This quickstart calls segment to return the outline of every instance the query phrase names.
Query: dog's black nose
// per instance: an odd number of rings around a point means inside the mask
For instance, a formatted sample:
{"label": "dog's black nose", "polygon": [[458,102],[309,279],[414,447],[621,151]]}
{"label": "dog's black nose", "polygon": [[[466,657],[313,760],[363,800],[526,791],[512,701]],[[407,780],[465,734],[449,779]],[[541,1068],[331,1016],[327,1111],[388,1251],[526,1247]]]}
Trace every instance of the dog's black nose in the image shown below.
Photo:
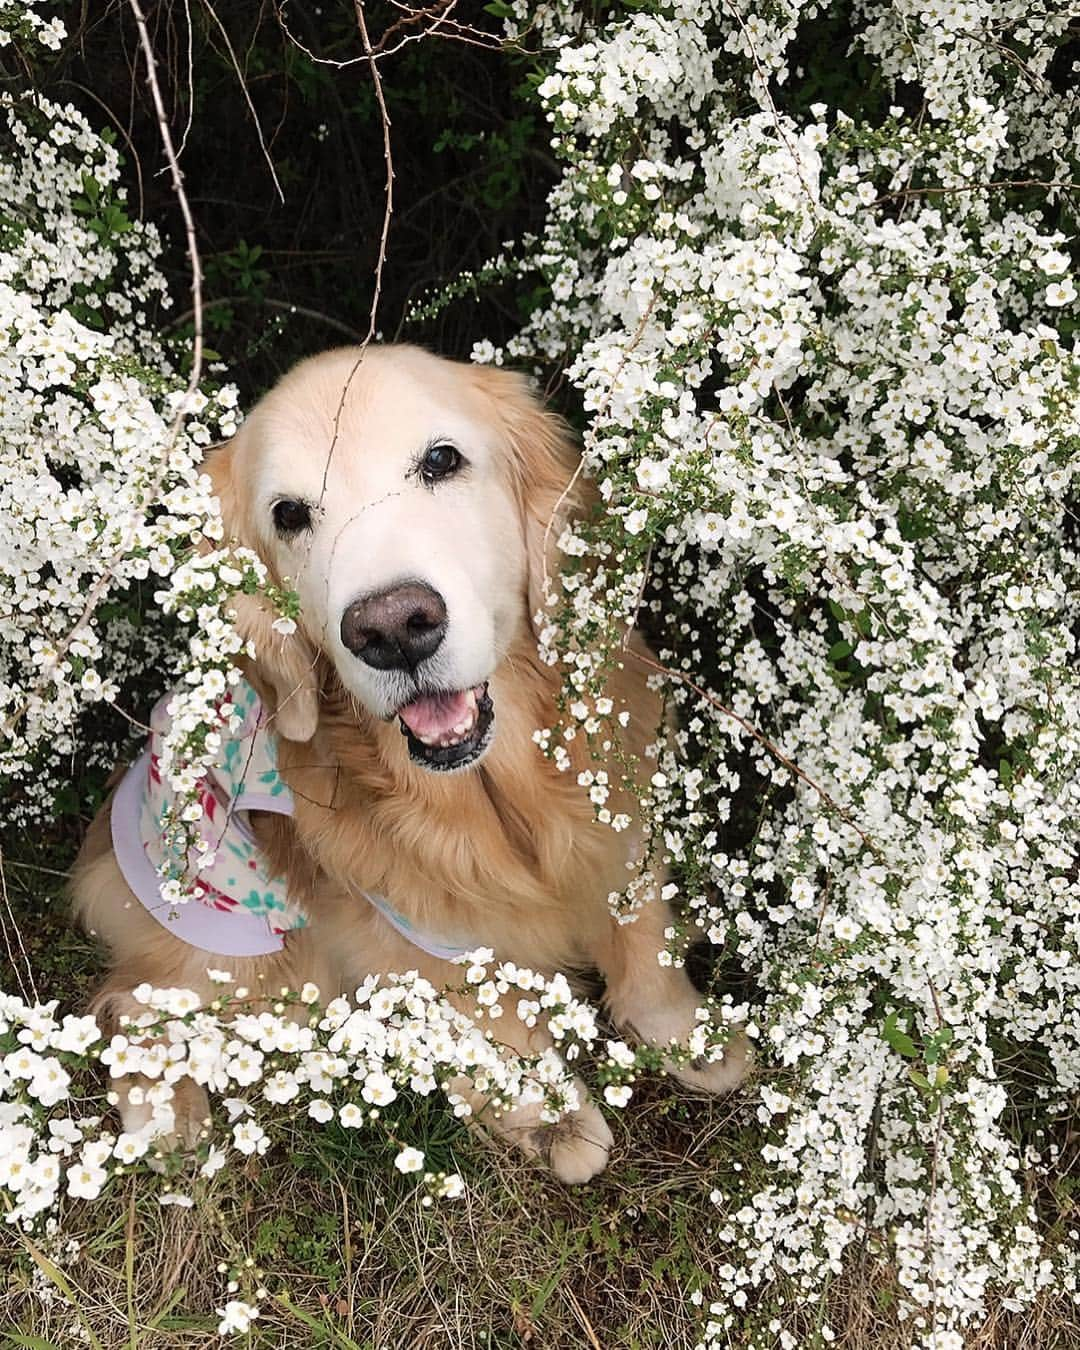
{"label": "dog's black nose", "polygon": [[354,601],[346,608],[341,621],[341,635],[344,645],[369,666],[378,669],[412,669],[435,652],[443,641],[447,624],[446,606],[440,594],[423,582],[412,581]]}

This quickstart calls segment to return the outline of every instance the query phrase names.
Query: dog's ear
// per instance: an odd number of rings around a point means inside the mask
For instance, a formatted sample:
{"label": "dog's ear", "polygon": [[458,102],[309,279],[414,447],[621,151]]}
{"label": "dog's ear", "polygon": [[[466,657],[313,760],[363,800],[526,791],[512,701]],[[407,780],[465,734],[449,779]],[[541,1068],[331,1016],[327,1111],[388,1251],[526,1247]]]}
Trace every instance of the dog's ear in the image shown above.
{"label": "dog's ear", "polygon": [[244,671],[271,715],[271,725],[278,734],[291,741],[307,742],[314,736],[318,721],[319,706],[318,655],[298,628],[290,634],[279,633],[272,626],[276,616],[259,597],[237,594],[232,601],[237,631],[252,644],[255,654],[254,662]]}
{"label": "dog's ear", "polygon": [[[319,689],[317,653],[299,628],[289,635],[274,630],[275,613],[261,597],[237,593],[231,600],[237,632],[252,644],[254,659],[244,671],[270,713],[275,732],[291,741],[306,742],[315,734],[318,718]],[[220,502],[226,540],[254,549],[254,531],[240,487],[247,440],[252,434],[247,422],[231,440],[209,452],[204,466]]]}
{"label": "dog's ear", "polygon": [[596,491],[582,475],[577,440],[565,420],[546,408],[525,375],[492,367],[475,367],[480,386],[493,403],[509,449],[511,481],[521,515],[525,547],[530,621],[536,626],[536,615],[543,610],[561,567],[558,540],[569,521],[584,514]]}

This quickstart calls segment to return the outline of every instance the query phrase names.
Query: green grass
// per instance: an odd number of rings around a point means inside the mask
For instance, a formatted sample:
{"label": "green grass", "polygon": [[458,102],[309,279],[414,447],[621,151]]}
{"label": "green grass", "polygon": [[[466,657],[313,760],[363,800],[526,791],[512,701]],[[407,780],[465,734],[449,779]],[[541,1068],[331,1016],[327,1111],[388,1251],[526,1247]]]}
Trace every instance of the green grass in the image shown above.
{"label": "green grass", "polygon": [[[708,1197],[715,1187],[732,1196],[766,1182],[751,1100],[694,1099],[656,1078],[641,1084],[629,1109],[611,1117],[617,1141],[608,1171],[589,1186],[571,1191],[505,1148],[481,1145],[433,1099],[403,1099],[394,1107],[397,1136],[425,1150],[431,1167],[462,1172],[468,1187],[465,1197],[422,1205],[423,1188],[392,1170],[392,1148],[381,1134],[283,1120],[268,1155],[228,1166],[209,1183],[180,1175],[173,1184],[197,1198],[194,1210],[160,1207],[161,1180],[140,1172],[117,1180],[97,1202],[70,1201],[62,1218],[64,1239],[78,1241],[78,1253],[51,1259],[10,1231],[0,1232],[0,1345],[45,1350],[97,1344],[104,1350],[176,1350],[213,1344],[229,1271],[242,1270],[252,1289],[260,1278],[269,1295],[246,1343],[253,1347],[492,1349],[516,1347],[689,1350],[697,1341],[715,1267],[732,1256],[714,1239],[720,1216]],[[6,863],[7,896],[41,994],[77,1007],[100,972],[94,944],[73,930],[62,894],[62,858],[44,864]],[[843,1346],[902,1350],[911,1340],[897,1321],[890,1272],[857,1255],[848,1272],[829,1287],[828,1314]],[[1077,1317],[1052,1300],[1034,1316],[996,1313],[971,1344],[1013,1350],[1075,1350],[1080,1341]],[[781,1288],[769,1295],[770,1308],[804,1345],[814,1345],[820,1310],[800,1310]],[[746,1347],[750,1338],[738,1331],[729,1344]]]}

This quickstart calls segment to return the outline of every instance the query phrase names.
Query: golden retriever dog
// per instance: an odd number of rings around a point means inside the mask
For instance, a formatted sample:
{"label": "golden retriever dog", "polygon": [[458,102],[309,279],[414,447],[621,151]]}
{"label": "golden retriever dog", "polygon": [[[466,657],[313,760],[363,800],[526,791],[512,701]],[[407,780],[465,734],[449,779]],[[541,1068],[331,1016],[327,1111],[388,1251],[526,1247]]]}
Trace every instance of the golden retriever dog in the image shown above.
{"label": "golden retriever dog", "polygon": [[[563,674],[540,660],[532,624],[543,603],[545,576],[558,568],[552,545],[572,504],[576,449],[562,421],[544,410],[519,374],[447,361],[406,345],[333,350],[300,363],[256,406],[236,436],[207,459],[229,538],[256,551],[277,583],[288,580],[302,600],[298,630],[286,637],[272,627],[273,614],[250,597],[236,597],[238,623],[256,651],[243,673],[262,700],[281,778],[293,794],[293,814],[253,811],[250,822],[262,860],[307,919],[271,954],[237,959],[189,944],[134,898],[117,861],[106,804],[89,831],[72,879],[77,915],[110,948],[111,970],[94,1006],[105,1021],[141,1011],[131,992],[139,983],[192,989],[208,1002],[217,995],[207,969],[223,966],[254,993],[315,983],[324,999],[354,990],[368,974],[416,969],[438,988],[462,985],[461,969],[405,933],[444,935],[543,973],[600,971],[610,1015],[629,1037],[663,1047],[687,1040],[700,1001],[684,971],[657,962],[672,915],[656,894],[630,924],[612,919],[608,897],[625,888],[636,866],[634,833],[599,824],[576,773],[597,766],[580,736],[568,744],[574,771],[562,772],[536,748],[534,730],[553,724]],[[581,1108],[555,1127],[542,1125],[537,1105],[485,1116],[483,1098],[464,1081],[451,1084],[490,1128],[546,1162],[563,1182],[582,1183],[604,1168],[613,1137],[581,1083]],[[630,654],[609,680],[616,711],[630,713],[623,744],[639,761],[662,724],[661,702]],[[670,1064],[677,1079],[708,1092],[730,1090],[746,1073],[746,1041],[738,1035],[718,1063]],[[208,1120],[204,1090],[183,1079],[174,1102],[176,1136],[189,1144]],[[497,1031],[509,1051],[530,1055],[553,1043],[547,1030],[505,1015]],[[121,1096],[125,1126],[137,1128],[148,1109]],[[615,789],[609,806],[633,812],[632,796]],[[369,896],[388,897],[396,923]]]}

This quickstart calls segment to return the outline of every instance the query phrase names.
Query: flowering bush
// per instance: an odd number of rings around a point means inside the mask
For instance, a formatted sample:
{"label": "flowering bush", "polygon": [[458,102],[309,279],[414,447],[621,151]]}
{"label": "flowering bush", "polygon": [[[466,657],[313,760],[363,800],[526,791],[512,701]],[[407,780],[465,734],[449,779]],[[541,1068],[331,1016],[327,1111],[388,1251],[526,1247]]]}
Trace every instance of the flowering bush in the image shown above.
{"label": "flowering bush", "polygon": [[[241,646],[223,616],[222,604],[234,589],[257,586],[263,577],[256,559],[232,559],[219,548],[177,568],[196,543],[219,539],[222,531],[208,481],[197,468],[205,445],[236,427],[235,390],[189,394],[149,326],[152,306],[165,303],[163,279],[154,264],[160,245],[154,228],[128,218],[117,154],[73,108],[6,95],[0,105],[6,147],[0,192],[5,247],[0,258],[0,409],[0,500],[10,529],[0,585],[0,773],[15,797],[15,821],[48,811],[76,744],[79,715],[88,704],[116,701],[125,675],[153,654],[175,667],[181,644],[168,641],[161,625],[139,628],[139,583],[159,577],[162,607],[199,624],[188,668],[218,676]],[[192,678],[192,700],[213,696]]]}
{"label": "flowering bush", "polygon": [[[565,763],[561,738],[611,736],[603,675],[612,662],[638,660],[625,642],[635,624],[652,630],[678,717],[644,801],[654,857],[678,869],[688,916],[666,959],[703,936],[749,971],[761,991],[751,1011],[771,1074],[758,1106],[772,1182],[739,1198],[721,1194],[718,1236],[738,1253],[723,1269],[706,1341],[725,1344],[754,1291],[786,1279],[813,1303],[856,1241],[895,1265],[905,1315],[935,1350],[956,1345],[992,1291],[1022,1305],[1051,1283],[1076,1291],[1075,1231],[1064,1237],[1031,1196],[1061,1159],[1062,1123],[1080,1084],[1080,982],[1076,820],[1080,806],[1080,685],[1075,654],[1080,576],[1069,507],[1080,450],[1080,359],[1075,342],[1077,302],[1065,226],[1080,144],[1065,38],[1065,13],[1000,4],[859,4],[854,51],[896,94],[881,114],[806,100],[789,53],[823,6],[674,3],[588,30],[576,4],[515,5],[508,25],[537,22],[558,56],[539,88],[564,168],[535,260],[550,281],[550,297],[505,352],[514,359],[566,360],[588,416],[584,453],[604,505],[592,523],[562,536],[567,569],[546,635],[548,659],[568,670],[565,721],[541,739]],[[766,1296],[748,1323],[796,1343]]]}
{"label": "flowering bush", "polygon": [[[199,469],[204,447],[236,430],[236,389],[191,390],[152,328],[155,307],[168,305],[155,228],[128,217],[118,153],[73,107],[6,94],[0,100],[5,156],[0,181],[0,214],[4,243],[0,261],[0,504],[10,530],[0,580],[0,779],[12,800],[7,819],[13,824],[50,815],[77,748],[110,767],[117,757],[118,719],[83,745],[79,718],[91,704],[123,704],[122,690],[147,667],[184,680],[176,696],[162,763],[177,793],[164,884],[167,900],[184,900],[198,856],[196,783],[216,751],[222,723],[235,715],[226,697],[243,643],[230,622],[229,597],[261,590],[286,612],[292,599],[265,584],[265,570],[253,553],[221,546],[222,528],[208,478]],[[46,25],[29,9],[4,33],[54,43],[59,20]],[[194,631],[186,644],[166,628],[161,616],[174,614]],[[141,589],[151,577],[160,585],[149,613]]]}
{"label": "flowering bush", "polygon": [[[1023,1308],[1050,1286],[1077,1295],[1077,1237],[1051,1196],[1080,1082],[1078,557],[1073,521],[1080,414],[1077,292],[1070,258],[1080,143],[1065,11],[986,0],[932,6],[859,0],[852,54],[896,102],[879,106],[858,81],[829,80],[807,59],[827,6],[702,0],[636,4],[590,26],[583,5],[499,4],[523,42],[539,34],[548,71],[538,88],[562,168],[532,260],[548,281],[547,297],[506,349],[479,342],[476,359],[565,365],[585,411],[584,456],[602,507],[563,536],[542,649],[568,676],[558,724],[536,732],[541,749],[568,766],[567,739],[618,740],[604,677],[613,662],[640,661],[674,703],[678,726],[658,745],[642,807],[654,867],[671,871],[685,918],[658,959],[679,962],[697,939],[746,973],[763,1074],[755,1105],[769,1181],[714,1195],[719,1268],[704,1344],[797,1343],[800,1309],[817,1308],[856,1243],[896,1274],[903,1314],[927,1350],[954,1350],[994,1297]],[[11,150],[0,173],[2,331],[0,493],[20,532],[0,579],[0,769],[18,785],[23,814],[48,799],[83,705],[116,696],[141,641],[131,589],[152,573],[162,578],[158,603],[195,627],[188,650],[171,640],[172,670],[192,670],[172,768],[181,787],[195,781],[239,644],[226,620],[228,592],[262,584],[256,560],[226,556],[198,453],[236,420],[229,390],[190,397],[152,333],[150,305],[164,302],[153,230],[126,217],[116,155],[72,110],[2,97]],[[557,1113],[573,1095],[559,1060],[507,1061],[435,991],[409,976],[307,1014],[309,990],[270,1013],[191,1008],[180,991],[144,991],[159,1045],[141,1049],[126,1032],[105,1046],[90,1021],[8,999],[0,1010],[1,1180],[26,1223],[67,1195],[91,1195],[151,1144],[71,1112],[72,1077],[87,1060],[152,1078],[149,1106],[168,1115],[171,1088],[187,1075],[225,1094],[231,1131],[199,1153],[204,1177],[229,1155],[266,1149],[271,1107],[359,1126],[407,1087],[422,1094],[462,1071],[511,1102],[541,1092]],[[598,1043],[592,1014],[563,985],[505,967],[468,974],[492,1017],[513,988],[524,1019],[551,1012],[569,1050]],[[611,1041],[601,1071],[609,1104],[624,1105],[639,1055]],[[256,1289],[222,1308],[222,1330],[245,1331],[259,1309]],[[601,820],[618,829],[601,768],[581,776]],[[612,907],[627,922],[651,883],[647,875]],[[656,667],[627,644],[635,626],[653,635]],[[420,1151],[399,1140],[398,1169],[423,1173]],[[56,32],[20,8],[20,40]],[[27,782],[47,745],[54,771]],[[461,1182],[432,1174],[427,1183],[451,1196]]]}
{"label": "flowering bush", "polygon": [[[288,1106],[320,1124],[335,1119],[349,1129],[373,1124],[404,1088],[425,1096],[454,1077],[467,1077],[499,1103],[543,1102],[550,1120],[576,1104],[576,1089],[563,1061],[550,1049],[528,1061],[502,1057],[477,1023],[455,1009],[415,972],[385,983],[371,976],[351,1000],[339,999],[319,1008],[319,991],[310,984],[297,994],[284,990],[272,1010],[249,1011],[248,990],[229,990],[230,973],[218,971],[223,995],[204,1010],[190,990],[137,988],[134,998],[148,1009],[105,1042],[92,1016],[57,1016],[57,1002],[32,1006],[5,994],[0,1005],[0,1087],[5,1103],[0,1121],[0,1182],[12,1196],[6,1221],[23,1224],[56,1206],[60,1194],[95,1199],[112,1174],[148,1154],[163,1159],[161,1140],[171,1131],[175,1085],[186,1079],[224,1094],[230,1132],[200,1147],[199,1177],[208,1178],[227,1163],[229,1148],[246,1155],[264,1153],[271,1140],[255,1115],[258,1103]],[[464,975],[482,1010],[492,1021],[504,1012],[500,999],[512,990],[539,995],[523,1001],[550,1016],[555,1037],[576,1056],[576,1046],[594,1043],[598,1033],[590,1010],[573,998],[563,976],[549,980],[506,963],[488,973],[491,952],[478,950]],[[139,1130],[113,1134],[98,1116],[72,1118],[72,1076],[90,1063],[103,1067],[113,1079],[139,1074],[152,1086],[133,1089],[132,1105],[147,1107],[147,1122]],[[423,1153],[405,1145],[394,1162],[406,1174],[422,1170]],[[612,1068],[635,1062],[622,1043],[609,1044]],[[439,1195],[457,1194],[459,1178],[434,1177]],[[466,1117],[472,1108],[460,1095],[450,1095],[455,1114]]]}

